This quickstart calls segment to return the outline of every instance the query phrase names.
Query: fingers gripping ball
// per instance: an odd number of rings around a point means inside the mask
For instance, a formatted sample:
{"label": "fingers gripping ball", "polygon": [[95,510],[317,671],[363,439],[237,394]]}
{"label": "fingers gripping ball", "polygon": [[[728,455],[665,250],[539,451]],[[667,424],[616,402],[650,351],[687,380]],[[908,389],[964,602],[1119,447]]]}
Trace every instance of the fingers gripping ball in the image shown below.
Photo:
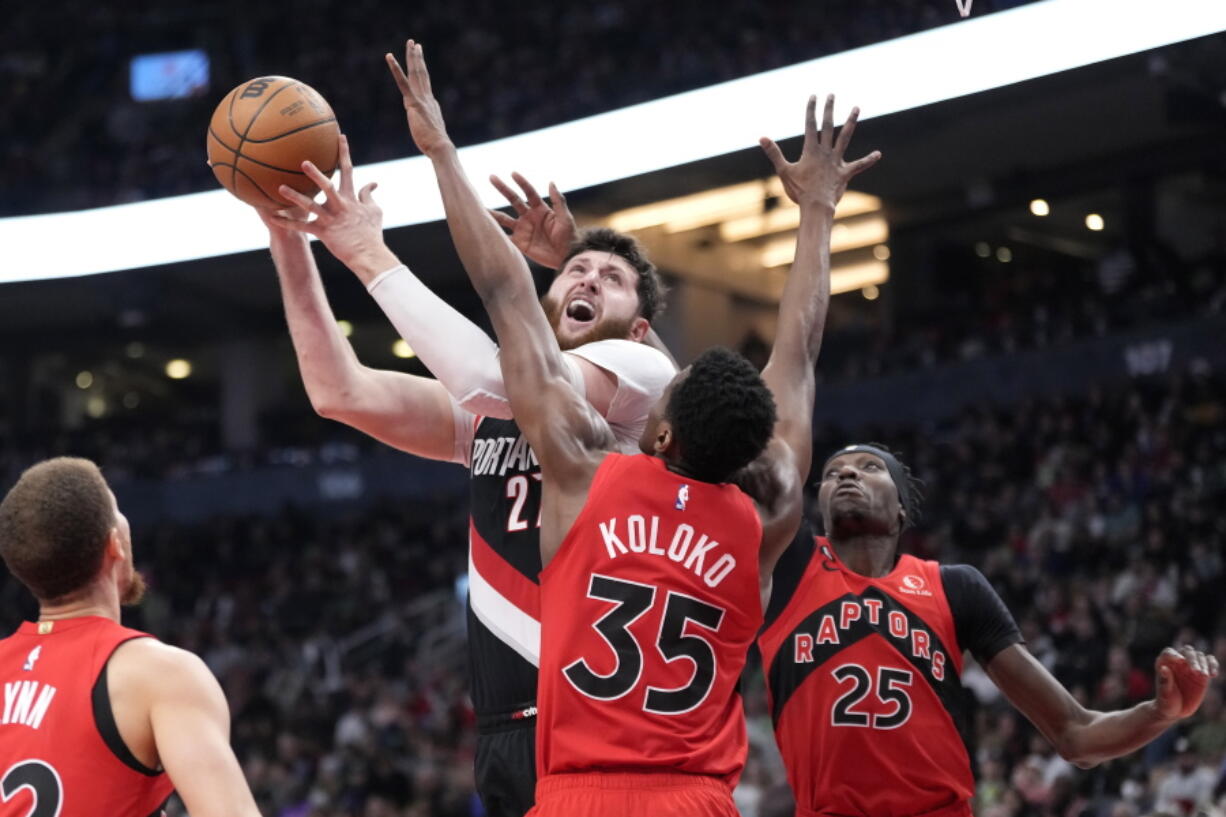
{"label": "fingers gripping ball", "polygon": [[207,136],[208,162],[219,182],[241,200],[256,207],[285,208],[286,202],[277,195],[278,185],[285,184],[307,196],[314,196],[319,189],[301,170],[302,161],[310,160],[326,175],[331,175],[338,163],[339,128],[333,111],[321,95],[307,85],[286,77],[270,76],[253,79],[233,89],[220,103],[212,116]]}

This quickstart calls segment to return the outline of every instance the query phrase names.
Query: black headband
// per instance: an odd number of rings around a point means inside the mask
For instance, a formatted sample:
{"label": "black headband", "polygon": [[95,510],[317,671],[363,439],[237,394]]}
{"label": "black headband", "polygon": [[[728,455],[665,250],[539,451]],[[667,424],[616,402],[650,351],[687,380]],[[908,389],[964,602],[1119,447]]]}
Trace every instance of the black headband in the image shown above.
{"label": "black headband", "polygon": [[826,461],[821,473],[825,474],[829,462],[839,456],[855,453],[867,453],[879,457],[884,463],[896,487],[898,493],[900,504],[906,513],[904,527],[909,526],[914,521],[915,516],[909,480],[902,465],[892,453],[871,445],[863,444],[853,444],[834,452]]}

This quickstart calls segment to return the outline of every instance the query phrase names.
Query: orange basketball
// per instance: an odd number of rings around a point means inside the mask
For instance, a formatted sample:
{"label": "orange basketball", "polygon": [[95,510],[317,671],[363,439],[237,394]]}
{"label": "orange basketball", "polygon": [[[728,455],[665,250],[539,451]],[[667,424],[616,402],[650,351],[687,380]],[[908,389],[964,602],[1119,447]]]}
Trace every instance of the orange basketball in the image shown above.
{"label": "orange basketball", "polygon": [[339,128],[333,111],[321,95],[307,85],[287,77],[271,76],[253,79],[236,87],[219,104],[212,117],[207,136],[208,162],[219,182],[242,201],[257,207],[285,207],[286,203],[276,192],[283,183],[310,197],[319,191],[301,170],[302,161],[310,160],[326,175],[331,175],[338,163]]}

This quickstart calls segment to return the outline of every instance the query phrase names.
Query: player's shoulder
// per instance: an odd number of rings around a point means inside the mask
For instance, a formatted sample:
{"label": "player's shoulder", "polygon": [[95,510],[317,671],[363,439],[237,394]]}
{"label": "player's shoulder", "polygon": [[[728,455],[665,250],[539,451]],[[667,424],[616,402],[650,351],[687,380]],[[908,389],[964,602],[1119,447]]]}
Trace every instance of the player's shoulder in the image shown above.
{"label": "player's shoulder", "polygon": [[942,580],[948,587],[950,583],[962,586],[974,585],[991,587],[988,580],[980,570],[973,565],[964,563],[944,564],[932,562],[939,570]]}
{"label": "player's shoulder", "polygon": [[153,691],[168,690],[174,687],[195,687],[208,682],[216,683],[209,668],[199,656],[187,650],[164,643],[153,637],[139,637],[124,642],[117,647],[108,664],[109,682],[112,686],[130,684]]}
{"label": "player's shoulder", "polygon": [[605,339],[587,343],[570,350],[569,353],[586,360],[620,377],[631,375],[638,377],[666,377],[670,379],[676,372],[676,368],[671,360],[659,350],[640,342],[623,339]]}

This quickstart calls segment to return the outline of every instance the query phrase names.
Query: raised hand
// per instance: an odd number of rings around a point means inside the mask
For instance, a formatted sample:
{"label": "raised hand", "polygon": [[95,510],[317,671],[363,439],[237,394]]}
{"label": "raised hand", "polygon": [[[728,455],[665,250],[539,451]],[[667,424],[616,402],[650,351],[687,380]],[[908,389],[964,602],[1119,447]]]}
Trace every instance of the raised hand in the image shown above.
{"label": "raised hand", "polygon": [[385,54],[385,60],[401,93],[411,135],[418,149],[426,156],[431,157],[454,146],[447,133],[440,107],[432,92],[431,84],[421,45],[410,39],[406,42],[405,61],[407,72],[402,68],[391,53]]}
{"label": "raised hand", "polygon": [[854,132],[859,113],[859,108],[854,108],[835,141],[833,119],[834,95],[827,95],[820,137],[816,125],[816,96],[811,96],[808,101],[802,154],[796,162],[788,162],[777,144],[766,136],[761,139],[760,144],[775,168],[790,199],[800,205],[819,205],[834,208],[843,195],[851,178],[873,166],[881,157],[880,151],[875,151],[853,162],[844,162],[844,155]]}
{"label": "raised hand", "polygon": [[1219,666],[1216,658],[1186,645],[1177,650],[1170,647],[1164,649],[1155,662],[1157,678],[1157,692],[1155,700],[1160,713],[1166,718],[1175,719],[1188,717],[1196,711],[1202,702],[1210,680],[1218,675]]}
{"label": "raised hand", "polygon": [[[384,244],[382,236],[382,211],[370,195],[378,184],[371,182],[355,193],[352,162],[346,136],[341,135],[339,146],[340,183],[338,188],[310,161],[303,162],[302,169],[326,196],[322,204],[282,184],[278,193],[294,208],[277,212],[264,219],[283,228],[309,234],[319,238],[333,255],[366,281],[368,271],[376,274],[397,264]],[[309,214],[314,217],[305,221],[303,214]]]}
{"label": "raised hand", "polygon": [[516,213],[515,218],[497,210],[490,211],[496,222],[510,232],[510,240],[520,252],[534,262],[551,269],[559,269],[577,233],[577,225],[564,196],[552,181],[549,186],[549,203],[545,202],[535,189],[521,174],[513,172],[511,177],[523,191],[526,201],[495,174],[489,180],[505,198]]}

